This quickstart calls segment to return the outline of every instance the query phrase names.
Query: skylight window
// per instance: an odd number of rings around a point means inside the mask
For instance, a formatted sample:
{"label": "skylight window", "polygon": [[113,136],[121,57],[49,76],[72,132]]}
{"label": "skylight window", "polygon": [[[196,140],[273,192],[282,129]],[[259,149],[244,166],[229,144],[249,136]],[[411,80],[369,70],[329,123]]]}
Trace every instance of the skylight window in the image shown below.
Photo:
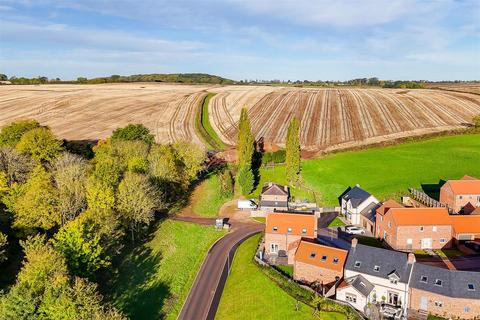
{"label": "skylight window", "polygon": [[435,285],[440,286],[442,286],[442,280],[438,279],[435,280]]}
{"label": "skylight window", "polygon": [[375,272],[379,272],[380,268],[380,266],[376,265],[375,265],[373,269],[374,269]]}
{"label": "skylight window", "polygon": [[361,262],[359,261],[355,261],[354,267],[356,268],[360,268],[361,264]]}
{"label": "skylight window", "polygon": [[315,252],[311,252],[310,254],[310,258],[312,258],[312,259],[316,257],[316,253]]}
{"label": "skylight window", "polygon": [[428,281],[428,277],[426,276],[421,276],[420,282],[425,283],[429,282]]}
{"label": "skylight window", "polygon": [[321,261],[326,261],[327,260],[327,256],[325,255],[323,255],[321,259]]}
{"label": "skylight window", "polygon": [[287,230],[289,234],[290,233],[292,232],[292,228],[289,227]]}
{"label": "skylight window", "polygon": [[338,264],[339,260],[339,258],[335,257],[333,259],[333,264]]}
{"label": "skylight window", "polygon": [[274,226],[273,229],[273,231],[278,231],[278,227]]}
{"label": "skylight window", "polygon": [[307,229],[303,228],[305,229],[302,229],[302,234],[306,234],[307,233]]}
{"label": "skylight window", "polygon": [[364,287],[366,287],[365,283],[364,282],[360,282],[360,285]]}
{"label": "skylight window", "polygon": [[470,283],[468,285],[468,290],[471,291],[475,291],[475,287],[474,284]]}

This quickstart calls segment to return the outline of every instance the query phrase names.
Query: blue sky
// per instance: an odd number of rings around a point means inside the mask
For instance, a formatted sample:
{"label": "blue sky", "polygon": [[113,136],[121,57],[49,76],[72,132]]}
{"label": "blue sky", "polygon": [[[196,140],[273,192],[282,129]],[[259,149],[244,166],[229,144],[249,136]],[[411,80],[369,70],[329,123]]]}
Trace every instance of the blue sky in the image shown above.
{"label": "blue sky", "polygon": [[267,0],[115,0],[0,0],[0,72],[9,75],[59,77],[63,79],[74,79],[79,76],[91,77],[118,74],[197,72],[215,74],[234,79],[337,80],[376,76],[382,79],[426,79],[431,80],[480,79],[480,0]]}

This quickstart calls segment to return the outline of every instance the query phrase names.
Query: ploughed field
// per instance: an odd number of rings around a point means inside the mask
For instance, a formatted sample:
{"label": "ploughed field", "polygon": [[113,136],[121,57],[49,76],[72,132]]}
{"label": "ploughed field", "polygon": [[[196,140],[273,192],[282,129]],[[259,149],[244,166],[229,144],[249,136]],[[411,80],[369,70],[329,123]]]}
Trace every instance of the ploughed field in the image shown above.
{"label": "ploughed field", "polygon": [[210,100],[208,108],[210,124],[227,145],[235,145],[241,107],[248,107],[254,133],[257,138],[263,137],[267,143],[284,145],[289,120],[294,116],[301,120],[301,142],[304,149],[310,151],[327,151],[380,142],[393,139],[461,128],[472,121],[472,117],[480,113],[480,95],[442,90],[416,89],[308,88],[262,86],[238,86],[192,85],[151,83],[131,83],[127,84],[14,86],[0,86],[0,126],[21,118],[33,118],[45,125],[49,125],[59,137],[72,140],[94,140],[108,137],[114,129],[132,123],[144,123],[161,143],[185,140],[202,143],[195,129],[195,119],[204,98],[208,92],[217,93]]}
{"label": "ploughed field", "polygon": [[301,142],[304,149],[313,151],[341,149],[359,145],[376,143],[388,140],[460,128],[472,122],[472,117],[480,113],[480,96],[474,94],[422,89],[410,90],[400,89],[326,88],[317,89],[266,87],[243,87],[230,90],[227,86],[223,91],[212,98],[209,109],[211,121],[222,139],[228,144],[233,144],[237,134],[237,123],[242,105],[249,109],[253,130],[257,138],[263,137],[268,142],[284,145],[289,121],[293,116],[301,120]]}

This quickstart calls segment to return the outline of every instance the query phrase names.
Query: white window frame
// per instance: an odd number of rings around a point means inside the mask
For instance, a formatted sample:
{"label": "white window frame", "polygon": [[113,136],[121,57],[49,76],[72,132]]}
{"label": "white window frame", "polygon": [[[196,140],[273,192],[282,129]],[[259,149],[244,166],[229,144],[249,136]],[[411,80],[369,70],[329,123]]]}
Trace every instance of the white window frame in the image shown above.
{"label": "white window frame", "polygon": [[354,294],[347,292],[345,295],[345,301],[349,302],[350,303],[356,304],[357,300],[357,296]]}
{"label": "white window frame", "polygon": [[437,232],[437,226],[433,226],[432,229],[433,232]]}
{"label": "white window frame", "polygon": [[270,253],[278,253],[279,249],[279,248],[278,244],[274,243],[271,243],[270,246]]}

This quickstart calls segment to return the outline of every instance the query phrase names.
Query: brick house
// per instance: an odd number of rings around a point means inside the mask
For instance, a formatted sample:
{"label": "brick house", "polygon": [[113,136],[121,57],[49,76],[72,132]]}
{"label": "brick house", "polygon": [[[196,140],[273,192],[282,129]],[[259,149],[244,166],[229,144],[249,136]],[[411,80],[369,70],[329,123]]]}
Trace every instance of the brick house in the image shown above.
{"label": "brick house", "polygon": [[343,270],[347,257],[348,251],[341,249],[324,245],[311,241],[301,240],[294,256],[294,272],[293,276],[295,280],[310,284],[316,282],[322,285],[330,286],[343,277]]}
{"label": "brick house", "polygon": [[408,284],[410,276],[415,260],[414,255],[396,251],[379,248],[358,244],[357,239],[353,239],[351,248],[349,251],[344,273],[344,280],[337,289],[337,300],[345,301],[361,312],[365,312],[368,305],[373,304],[382,303],[380,311],[385,315],[400,317],[406,315],[409,298]]}
{"label": "brick house", "polygon": [[[366,191],[362,189],[357,185],[341,195],[340,200],[341,212],[351,224],[356,225],[360,225],[365,224],[365,228],[370,231],[370,225],[367,220],[371,220],[374,215],[375,210],[379,202],[375,197]],[[374,230],[372,226],[371,230],[372,234]]]}
{"label": "brick house", "polygon": [[423,249],[435,249],[450,248],[452,245],[453,229],[452,224],[447,208],[404,208],[392,207],[387,210],[383,210],[383,214],[378,214],[376,225],[377,230],[376,237],[384,240],[391,247],[396,250],[409,251]]}
{"label": "brick house", "polygon": [[[455,212],[467,213],[471,213],[476,208],[480,207],[480,180],[469,176],[465,176],[458,180],[448,180],[440,189],[440,194],[439,201],[445,204]],[[464,209],[469,209],[468,212],[464,212]]]}
{"label": "brick house", "polygon": [[480,239],[480,215],[475,215],[469,214],[471,215],[451,215],[450,217],[453,228],[453,236],[457,242],[459,242],[471,240]]}
{"label": "brick house", "polygon": [[271,264],[286,264],[293,265],[294,261],[294,255],[299,244],[302,238],[312,239],[316,239],[317,235],[317,219],[314,214],[300,213],[268,213],[266,217],[265,232],[265,257]]}
{"label": "brick house", "polygon": [[379,223],[378,224],[376,220],[375,227],[374,237],[380,238],[380,234],[383,234],[385,230],[386,231],[385,227],[386,225],[382,223],[385,218],[385,215],[389,209],[394,208],[403,208],[403,206],[394,200],[390,199],[384,202],[383,202],[381,206],[376,209],[376,219]]}
{"label": "brick house", "polygon": [[288,210],[289,192],[288,187],[273,183],[269,182],[270,183],[264,185],[260,197],[260,209],[266,211],[270,211],[281,210],[285,211]]}
{"label": "brick house", "polygon": [[444,318],[463,319],[478,319],[480,312],[480,272],[475,272],[451,270],[417,263],[414,265],[410,283],[410,299],[409,308],[412,310],[436,315]]}

